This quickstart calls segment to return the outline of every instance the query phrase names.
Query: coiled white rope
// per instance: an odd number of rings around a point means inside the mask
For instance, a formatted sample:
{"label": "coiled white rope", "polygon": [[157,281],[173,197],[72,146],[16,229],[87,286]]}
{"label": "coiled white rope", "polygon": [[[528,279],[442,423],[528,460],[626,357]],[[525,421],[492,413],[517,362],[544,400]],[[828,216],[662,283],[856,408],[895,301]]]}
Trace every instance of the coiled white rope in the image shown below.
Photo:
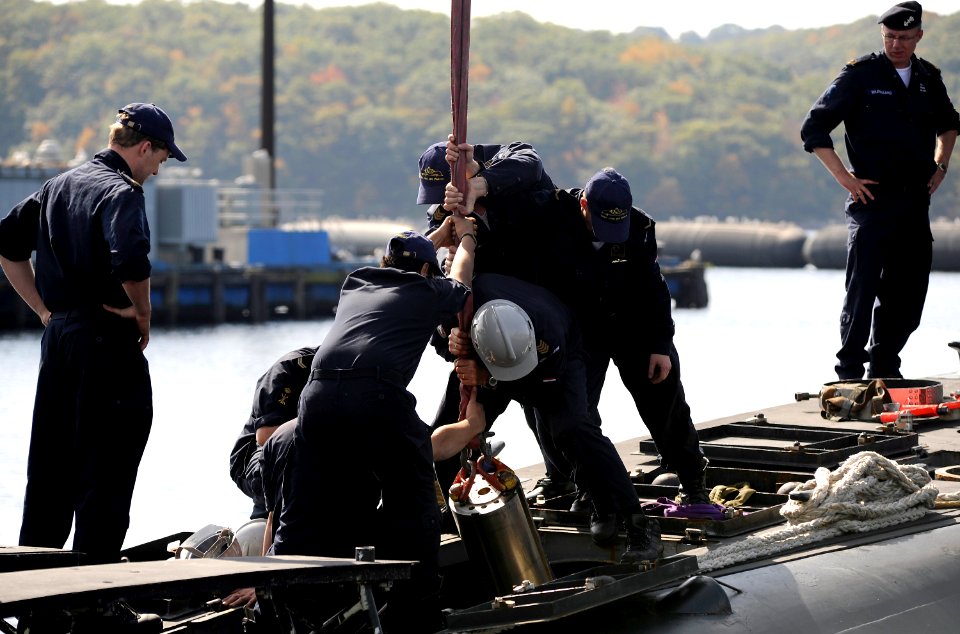
{"label": "coiled white rope", "polygon": [[787,519],[787,526],[773,532],[749,536],[740,542],[719,547],[698,557],[699,568],[704,573],[747,561],[770,556],[787,550],[847,533],[863,533],[918,519],[936,506],[954,506],[960,499],[956,494],[939,495],[939,491],[933,486],[928,471],[921,465],[900,465],[874,452],[866,451],[850,456],[834,472],[822,467],[814,473],[814,478],[798,486],[794,491],[809,491],[809,498],[804,501],[791,499],[781,507],[780,514]]}

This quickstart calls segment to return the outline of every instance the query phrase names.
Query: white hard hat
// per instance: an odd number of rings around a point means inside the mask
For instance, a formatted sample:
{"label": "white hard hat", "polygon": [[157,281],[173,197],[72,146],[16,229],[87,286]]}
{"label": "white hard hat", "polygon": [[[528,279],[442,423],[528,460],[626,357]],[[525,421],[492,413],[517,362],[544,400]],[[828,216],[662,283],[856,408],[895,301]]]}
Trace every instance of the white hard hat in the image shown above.
{"label": "white hard hat", "polygon": [[242,525],[235,531],[234,540],[236,546],[232,542],[231,547],[239,548],[242,556],[258,556],[262,555],[263,539],[266,527],[266,519],[261,518],[254,519]]}
{"label": "white hard hat", "polygon": [[471,326],[471,336],[474,347],[489,372],[496,380],[510,381],[522,378],[535,369],[538,363],[535,331],[532,323],[525,311],[518,305],[508,300],[499,299],[486,302],[475,312]]}

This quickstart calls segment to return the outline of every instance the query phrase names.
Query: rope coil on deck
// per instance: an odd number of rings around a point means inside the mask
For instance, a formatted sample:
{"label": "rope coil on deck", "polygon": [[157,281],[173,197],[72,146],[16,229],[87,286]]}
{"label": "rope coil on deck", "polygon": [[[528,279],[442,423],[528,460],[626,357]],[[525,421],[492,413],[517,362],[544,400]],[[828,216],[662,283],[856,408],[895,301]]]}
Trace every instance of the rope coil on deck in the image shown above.
{"label": "rope coil on deck", "polygon": [[956,494],[939,495],[939,491],[932,485],[930,475],[922,465],[900,465],[874,452],[859,452],[848,458],[834,472],[822,467],[815,472],[814,478],[797,487],[794,492],[809,491],[809,497],[803,501],[792,499],[782,506],[780,513],[787,521],[787,526],[769,533],[750,536],[740,542],[720,547],[698,557],[699,569],[705,572],[772,555],[843,534],[867,532],[919,519],[930,509],[957,505],[960,499]]}

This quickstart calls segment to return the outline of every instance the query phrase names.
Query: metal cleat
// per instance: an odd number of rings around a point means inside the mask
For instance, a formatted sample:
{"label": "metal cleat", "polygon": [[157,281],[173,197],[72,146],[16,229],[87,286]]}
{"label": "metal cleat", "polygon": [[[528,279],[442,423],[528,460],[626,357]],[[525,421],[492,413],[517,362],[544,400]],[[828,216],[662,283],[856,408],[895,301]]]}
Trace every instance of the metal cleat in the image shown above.
{"label": "metal cleat", "polygon": [[617,582],[615,577],[608,575],[599,575],[601,576],[587,577],[584,582],[584,590],[594,590],[611,584]]}
{"label": "metal cleat", "polygon": [[512,588],[514,594],[519,594],[535,589],[536,586],[530,580],[525,579],[520,583]]}
{"label": "metal cleat", "polygon": [[[705,542],[704,538],[703,529],[688,527],[684,531],[684,536],[681,542],[693,545],[701,545]],[[725,514],[726,516],[726,509]]]}

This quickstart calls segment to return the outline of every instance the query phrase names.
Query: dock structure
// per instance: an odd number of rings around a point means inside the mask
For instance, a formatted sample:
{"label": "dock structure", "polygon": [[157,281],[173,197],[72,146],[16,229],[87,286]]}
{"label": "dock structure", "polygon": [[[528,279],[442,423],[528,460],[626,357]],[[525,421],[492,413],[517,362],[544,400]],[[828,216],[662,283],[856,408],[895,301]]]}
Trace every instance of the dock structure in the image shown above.
{"label": "dock structure", "polygon": [[339,299],[340,288],[346,275],[346,270],[337,269],[281,268],[210,268],[170,270],[154,274],[151,279],[151,298],[155,324],[166,326],[201,323],[214,324],[233,322],[261,323],[275,318],[316,319],[331,317]]}
{"label": "dock structure", "polygon": [[[167,167],[168,178],[149,179],[144,188],[145,210],[151,232],[151,297],[154,325],[168,327],[198,324],[261,323],[274,319],[321,319],[331,317],[339,298],[340,287],[347,274],[359,266],[377,266],[383,249],[391,237],[411,226],[403,219],[345,218],[322,211],[322,190],[285,190],[257,187],[225,187],[215,182],[186,177]],[[661,262],[662,272],[678,308],[705,308],[708,301],[704,264],[666,256]],[[59,170],[0,169],[0,205],[8,208],[37,189]],[[0,330],[41,327],[35,315],[25,306],[7,280],[0,273]]]}
{"label": "dock structure", "polygon": [[[251,267],[196,267],[162,270],[151,275],[151,300],[154,325],[167,327],[202,324],[245,323],[257,324],[276,319],[322,319],[332,317],[347,270],[334,267],[319,269],[301,267],[281,268]],[[39,322],[6,279],[0,276],[0,329],[16,330],[40,326]]]}
{"label": "dock structure", "polygon": [[[151,299],[154,325],[168,327],[203,324],[242,323],[258,324],[277,319],[324,319],[333,317],[343,281],[350,270],[362,264],[355,262],[323,267],[262,267],[198,266],[155,270],[151,277]],[[664,274],[678,308],[704,308],[708,301],[704,267],[696,263],[683,263],[663,268]],[[37,319],[4,277],[0,274],[0,330],[16,330],[41,326]]]}

